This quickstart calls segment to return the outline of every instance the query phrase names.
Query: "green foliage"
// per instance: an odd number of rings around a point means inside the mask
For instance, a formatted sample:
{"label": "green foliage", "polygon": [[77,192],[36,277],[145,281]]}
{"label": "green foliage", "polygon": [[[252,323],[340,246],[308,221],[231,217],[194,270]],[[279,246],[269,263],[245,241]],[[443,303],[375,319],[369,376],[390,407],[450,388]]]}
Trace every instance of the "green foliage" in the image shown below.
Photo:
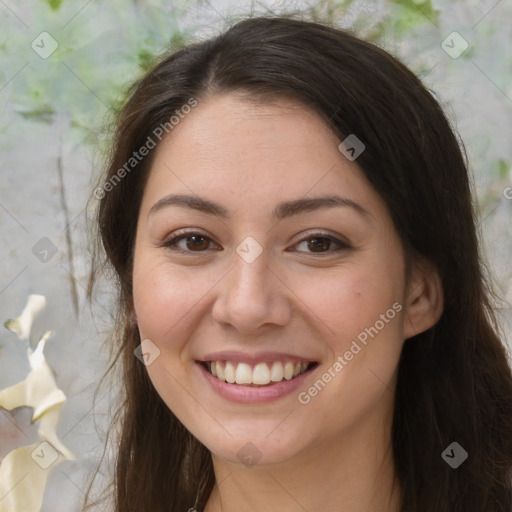
{"label": "green foliage", "polygon": [[309,10],[309,14],[314,21],[321,22],[327,22],[341,18],[354,1],[355,0],[318,0]]}
{"label": "green foliage", "polygon": [[186,45],[187,39],[185,35],[181,32],[174,32],[171,37],[168,45],[176,51],[182,48]]}
{"label": "green foliage", "polygon": [[439,23],[439,19],[440,11],[434,9],[430,0],[393,0],[392,3],[395,7],[403,9],[399,11],[398,22],[404,29],[408,28],[410,29],[420,24],[425,23],[426,19],[437,24]]}
{"label": "green foliage", "polygon": [[508,177],[510,170],[510,166],[507,161],[503,159],[499,159],[492,164],[490,171],[491,177],[494,179],[502,181],[506,181]]}
{"label": "green foliage", "polygon": [[372,20],[366,36],[368,39],[377,43],[386,40],[387,36],[393,39],[405,39],[415,32],[419,28],[438,25],[439,21],[440,12],[434,9],[431,3],[431,0],[427,0],[419,4],[413,0],[391,0],[384,15],[380,20],[374,21]]}
{"label": "green foliage", "polygon": [[141,69],[145,72],[149,71],[153,66],[157,59],[157,57],[154,53],[147,49],[140,49],[137,55],[138,64]]}
{"label": "green foliage", "polygon": [[[2,62],[0,78],[1,99],[25,121],[50,124],[57,119],[68,119],[70,129],[62,135],[75,143],[95,142],[95,131],[103,130],[103,123],[119,110],[130,83],[153,66],[159,55],[170,47],[176,49],[185,45],[189,38],[189,33],[179,28],[176,12],[156,0],[140,1],[112,0],[105,2],[94,0],[84,3],[49,0],[34,3],[30,0],[21,0],[17,9],[18,20],[8,11],[0,9],[0,58]],[[30,45],[43,32],[47,32],[59,45],[52,55],[41,57]],[[31,28],[30,33],[20,30],[19,19]]]}
{"label": "green foliage", "polygon": [[[433,7],[431,0],[388,0],[382,16],[376,18],[373,10],[377,11],[381,2],[371,1],[366,2],[368,9],[362,11],[354,22],[354,30],[369,40],[376,42],[383,41],[387,35],[391,35],[395,38],[405,38],[417,28],[428,24],[435,25],[439,23],[440,12]],[[355,0],[317,0],[306,12],[311,18],[319,22],[334,22],[343,25],[345,20],[353,8],[362,3]]]}
{"label": "green foliage", "polygon": [[[86,3],[45,0],[41,2],[19,0],[18,15],[23,18],[23,8],[30,13],[30,32],[21,30],[19,22],[8,10],[0,10],[0,56],[2,63],[0,70],[0,86],[3,101],[25,121],[51,124],[57,119],[68,119],[70,129],[63,136],[77,142],[96,143],[95,133],[102,129],[106,120],[111,121],[124,103],[129,84],[152,68],[161,54],[183,48],[194,36],[197,28],[188,23],[186,29],[181,28],[181,20],[190,8],[208,8],[205,2],[190,0],[178,8],[163,0],[92,0]],[[443,32],[439,0],[311,0],[308,4],[284,12],[300,14],[318,21],[348,27],[364,37],[393,51],[392,46],[405,43],[418,51],[406,62],[416,73],[426,73],[434,64],[424,56],[440,50],[440,43],[447,34]],[[442,52],[435,59],[445,59],[446,73],[456,73],[462,63],[483,58],[481,41],[494,41],[500,36],[495,25],[484,20],[468,39],[471,44],[458,61],[450,61]],[[40,58],[29,45],[44,29],[58,42],[58,49],[46,59]],[[504,155],[496,155],[494,159],[502,158],[487,173],[501,180],[510,166]],[[500,65],[500,74],[489,72],[500,84],[510,83],[510,68]],[[502,62],[506,62],[508,54],[504,52]],[[429,41],[424,34],[435,35]],[[272,2],[265,2],[270,11]],[[251,8],[247,4],[247,16]]]}
{"label": "green foliage", "polygon": [[19,111],[19,113],[23,118],[44,123],[51,124],[54,119],[55,110],[48,104],[44,104],[39,107],[26,111]]}
{"label": "green foliage", "polygon": [[63,2],[63,0],[45,0],[45,1],[50,7],[52,11],[57,11],[60,7]]}

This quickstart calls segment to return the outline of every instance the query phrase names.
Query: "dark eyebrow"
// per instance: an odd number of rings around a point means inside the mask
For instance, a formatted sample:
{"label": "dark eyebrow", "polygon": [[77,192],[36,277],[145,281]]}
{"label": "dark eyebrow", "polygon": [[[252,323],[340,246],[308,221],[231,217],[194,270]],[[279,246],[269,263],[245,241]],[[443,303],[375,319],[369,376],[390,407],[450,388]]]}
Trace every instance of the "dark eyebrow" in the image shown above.
{"label": "dark eyebrow", "polygon": [[[327,207],[349,207],[353,209],[361,215],[369,218],[370,214],[361,206],[350,199],[337,195],[330,195],[312,198],[303,198],[279,203],[274,209],[271,216],[271,220],[279,220],[296,215]],[[166,207],[171,206],[177,206],[190,208],[226,219],[230,218],[230,211],[221,205],[201,197],[189,195],[168,195],[156,202],[149,211],[148,216],[152,215]]]}

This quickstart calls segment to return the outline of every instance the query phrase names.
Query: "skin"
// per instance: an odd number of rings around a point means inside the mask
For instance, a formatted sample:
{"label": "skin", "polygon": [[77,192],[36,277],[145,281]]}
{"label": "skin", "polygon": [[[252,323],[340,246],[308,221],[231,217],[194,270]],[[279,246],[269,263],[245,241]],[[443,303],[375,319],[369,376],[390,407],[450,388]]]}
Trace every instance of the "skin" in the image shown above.
{"label": "skin", "polygon": [[[431,327],[442,312],[442,291],[437,274],[417,264],[406,283],[404,252],[385,203],[367,181],[359,167],[338,151],[339,141],[318,116],[303,105],[282,100],[277,104],[257,104],[244,100],[239,93],[206,98],[179,124],[157,149],[139,212],[134,261],[133,302],[141,339],[150,339],[162,352],[146,370],[159,395],[190,432],[211,451],[217,483],[206,508],[207,512],[282,510],[286,512],[310,510],[364,512],[399,511],[399,487],[394,478],[390,436],[397,365],[404,340]],[[205,382],[194,361],[216,350],[278,351],[292,353],[320,363],[299,391],[305,391],[344,354],[362,331],[376,323],[397,302],[403,307],[308,404],[299,403],[296,392],[268,404],[237,404],[221,397]],[[325,207],[276,221],[269,216],[280,201],[337,194],[358,203],[367,213],[362,214],[350,207]],[[169,193],[202,196],[225,207],[232,216],[225,218],[172,204],[149,215],[150,208]],[[182,227],[208,237],[197,245],[182,239],[178,246],[189,253],[180,254],[163,244]],[[351,244],[335,252],[336,243],[318,253],[304,238],[318,231]],[[235,252],[238,245],[250,235],[264,250],[254,262],[248,263]],[[236,454],[250,441],[262,455],[256,466],[245,466]]]}

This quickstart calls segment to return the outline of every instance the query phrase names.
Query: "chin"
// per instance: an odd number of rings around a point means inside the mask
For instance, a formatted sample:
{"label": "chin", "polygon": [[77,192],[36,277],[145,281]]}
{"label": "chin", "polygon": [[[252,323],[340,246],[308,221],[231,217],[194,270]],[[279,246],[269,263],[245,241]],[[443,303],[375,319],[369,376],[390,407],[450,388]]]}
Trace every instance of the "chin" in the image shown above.
{"label": "chin", "polygon": [[245,429],[243,435],[230,437],[226,435],[223,440],[211,440],[206,442],[200,441],[211,451],[213,456],[226,460],[233,463],[242,464],[248,467],[266,465],[271,465],[284,463],[299,455],[305,446],[297,444],[297,436],[293,435],[288,431],[286,435],[271,436],[273,435],[268,433],[275,429],[276,425],[274,422],[264,429],[258,428],[252,436],[250,429]]}

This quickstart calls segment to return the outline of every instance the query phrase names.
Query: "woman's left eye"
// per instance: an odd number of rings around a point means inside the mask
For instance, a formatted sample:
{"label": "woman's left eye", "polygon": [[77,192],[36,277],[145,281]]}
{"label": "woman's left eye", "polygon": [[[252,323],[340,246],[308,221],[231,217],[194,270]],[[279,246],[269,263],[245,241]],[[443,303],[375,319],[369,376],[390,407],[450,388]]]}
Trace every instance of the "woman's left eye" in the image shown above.
{"label": "woman's left eye", "polygon": [[[319,233],[320,234],[314,234],[307,237],[298,242],[295,246],[296,247],[301,244],[306,244],[307,248],[313,253],[321,254],[326,253],[330,253],[349,248],[348,244],[331,236]],[[337,246],[335,249],[331,249],[333,244]]]}
{"label": "woman's left eye", "polygon": [[[192,232],[178,235],[166,241],[163,246],[174,251],[185,253],[198,252],[205,252],[213,242],[208,236],[195,232]],[[308,251],[298,251],[301,252],[308,252],[316,254],[330,253],[349,248],[348,244],[336,238],[320,233],[310,235],[298,241],[293,247],[297,247],[301,244],[306,244]],[[337,248],[332,248],[333,243]]]}

